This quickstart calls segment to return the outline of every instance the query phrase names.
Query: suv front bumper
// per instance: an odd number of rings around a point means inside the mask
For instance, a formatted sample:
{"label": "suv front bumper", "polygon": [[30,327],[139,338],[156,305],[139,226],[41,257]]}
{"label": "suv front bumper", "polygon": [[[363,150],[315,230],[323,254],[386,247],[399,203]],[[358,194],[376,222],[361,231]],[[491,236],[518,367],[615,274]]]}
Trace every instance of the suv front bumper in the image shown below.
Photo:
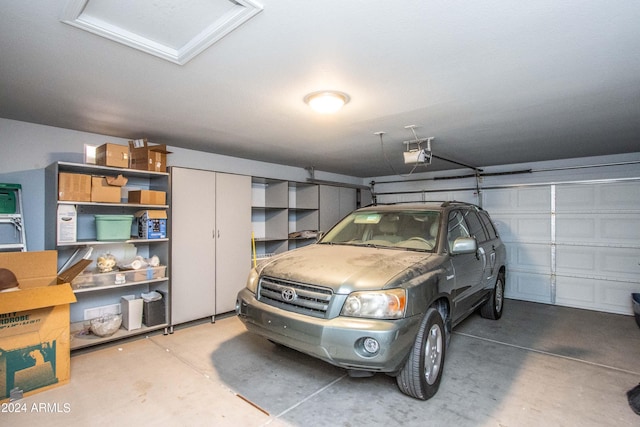
{"label": "suv front bumper", "polygon": [[[240,319],[245,325],[248,331],[255,333],[273,341],[346,369],[393,373],[401,369],[414,341],[421,320],[418,316],[394,320],[364,319],[338,316],[332,319],[317,318],[280,309],[263,303],[257,300],[252,292],[245,288],[239,292],[236,311]],[[368,353],[363,347],[364,338],[374,338],[379,344],[379,351],[374,354]]]}

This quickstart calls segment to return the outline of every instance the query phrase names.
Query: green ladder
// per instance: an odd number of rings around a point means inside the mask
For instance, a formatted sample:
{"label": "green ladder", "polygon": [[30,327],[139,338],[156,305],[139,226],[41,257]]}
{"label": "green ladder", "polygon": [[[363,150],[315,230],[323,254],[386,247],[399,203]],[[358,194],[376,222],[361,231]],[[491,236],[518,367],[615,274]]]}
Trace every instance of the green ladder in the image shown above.
{"label": "green ladder", "polygon": [[22,192],[21,184],[10,184],[0,183],[0,252],[5,251],[27,251],[26,234],[23,215]]}

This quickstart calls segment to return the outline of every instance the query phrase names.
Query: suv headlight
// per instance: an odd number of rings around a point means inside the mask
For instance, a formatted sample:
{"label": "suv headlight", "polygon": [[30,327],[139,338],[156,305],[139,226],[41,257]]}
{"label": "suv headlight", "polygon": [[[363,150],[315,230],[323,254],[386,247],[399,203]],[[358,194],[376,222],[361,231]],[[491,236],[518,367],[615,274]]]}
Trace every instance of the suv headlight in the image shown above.
{"label": "suv headlight", "polygon": [[406,306],[406,291],[403,289],[390,289],[392,290],[352,292],[347,298],[340,314],[344,316],[383,319],[394,319],[403,318]]}
{"label": "suv headlight", "polygon": [[256,294],[259,280],[259,274],[255,268],[252,268],[249,274],[246,285],[246,288],[254,294]]}

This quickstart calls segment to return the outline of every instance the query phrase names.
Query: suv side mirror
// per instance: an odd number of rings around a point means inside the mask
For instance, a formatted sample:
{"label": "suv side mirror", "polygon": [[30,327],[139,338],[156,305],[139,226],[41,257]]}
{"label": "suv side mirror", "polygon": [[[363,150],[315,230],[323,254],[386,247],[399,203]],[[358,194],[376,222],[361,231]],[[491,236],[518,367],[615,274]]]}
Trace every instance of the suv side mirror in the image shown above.
{"label": "suv side mirror", "polygon": [[475,238],[469,237],[460,237],[455,240],[450,254],[455,255],[460,254],[475,253],[477,250],[477,242]]}

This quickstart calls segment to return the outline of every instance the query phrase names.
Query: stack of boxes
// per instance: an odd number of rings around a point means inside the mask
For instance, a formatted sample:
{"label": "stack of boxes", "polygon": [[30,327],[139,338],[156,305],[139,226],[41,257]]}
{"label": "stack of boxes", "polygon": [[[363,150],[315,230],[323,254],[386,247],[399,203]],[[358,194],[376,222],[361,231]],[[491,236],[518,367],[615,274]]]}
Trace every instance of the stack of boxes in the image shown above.
{"label": "stack of boxes", "polygon": [[[58,176],[58,201],[69,201],[105,203],[124,203],[144,205],[166,205],[166,193],[162,191],[140,189],[125,191],[128,180],[121,175],[116,177],[110,176],[94,176],[85,174],[60,172]],[[145,138],[144,140],[129,141],[129,146],[107,143],[96,148],[96,164],[102,166],[161,172],[166,172],[166,155],[170,153],[165,145],[150,146]],[[139,211],[138,220],[138,237],[147,239],[166,238],[166,211],[151,211]],[[77,216],[76,207],[72,204],[60,204],[58,210],[58,243],[76,242]],[[131,222],[129,226],[124,228],[122,239],[129,239]],[[109,240],[114,239],[110,235]]]}

